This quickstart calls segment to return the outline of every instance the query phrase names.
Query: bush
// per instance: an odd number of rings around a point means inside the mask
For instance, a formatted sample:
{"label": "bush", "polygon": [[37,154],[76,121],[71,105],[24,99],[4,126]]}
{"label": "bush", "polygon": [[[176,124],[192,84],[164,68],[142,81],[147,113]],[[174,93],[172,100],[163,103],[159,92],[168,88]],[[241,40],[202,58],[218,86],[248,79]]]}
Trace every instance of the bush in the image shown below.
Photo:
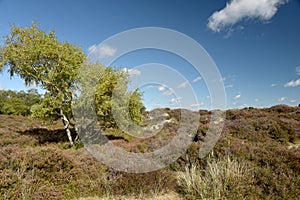
{"label": "bush", "polygon": [[136,196],[145,195],[158,194],[173,190],[176,186],[176,181],[173,175],[169,170],[164,169],[160,170],[146,173],[135,174],[137,173],[114,172],[108,173],[108,178],[110,183],[109,186],[109,193],[115,195]]}
{"label": "bush", "polygon": [[8,91],[4,90],[0,90],[0,114],[11,115],[17,115],[28,116],[32,113],[30,113],[30,108],[34,105],[39,103],[41,99],[41,95],[37,93],[37,90],[33,89],[31,89],[26,92],[23,91],[17,92],[9,90]]}
{"label": "bush", "polygon": [[46,145],[42,147],[29,148],[31,147],[24,148],[12,146],[2,148],[0,152],[0,157],[1,161],[0,166],[0,196],[6,199],[71,199],[75,197],[82,197],[91,195],[97,195],[102,196],[106,192],[101,178],[106,169],[106,168],[96,162],[88,156],[79,151],[65,150],[58,149],[55,145]]}

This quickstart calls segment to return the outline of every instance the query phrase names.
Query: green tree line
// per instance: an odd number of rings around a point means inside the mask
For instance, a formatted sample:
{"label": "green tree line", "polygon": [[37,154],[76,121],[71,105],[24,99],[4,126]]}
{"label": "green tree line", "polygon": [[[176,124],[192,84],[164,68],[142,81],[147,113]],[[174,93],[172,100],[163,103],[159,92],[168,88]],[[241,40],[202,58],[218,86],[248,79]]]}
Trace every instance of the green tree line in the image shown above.
{"label": "green tree line", "polygon": [[38,93],[36,89],[31,89],[27,91],[26,92],[22,90],[18,92],[17,91],[7,90],[0,90],[0,114],[9,115],[15,115],[30,116],[31,114],[31,107],[36,104],[38,104],[41,100],[42,96]]}

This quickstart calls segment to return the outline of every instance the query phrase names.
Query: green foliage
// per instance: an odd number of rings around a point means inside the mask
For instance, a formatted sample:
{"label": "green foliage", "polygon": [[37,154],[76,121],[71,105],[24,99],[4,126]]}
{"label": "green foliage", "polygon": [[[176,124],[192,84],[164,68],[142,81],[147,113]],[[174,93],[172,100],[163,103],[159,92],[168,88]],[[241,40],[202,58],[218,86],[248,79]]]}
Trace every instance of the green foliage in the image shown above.
{"label": "green foliage", "polygon": [[142,93],[138,92],[138,90],[135,90],[135,91],[131,93],[129,103],[129,111],[133,121],[139,123],[137,124],[141,124],[143,121],[143,116],[141,115],[146,109],[141,100],[142,98]]}
{"label": "green foliage", "polygon": [[3,114],[14,115],[23,115],[23,116],[27,114],[27,107],[24,101],[20,99],[14,98],[8,98],[2,108]]}
{"label": "green foliage", "polygon": [[[118,88],[116,88],[116,86],[118,82],[122,77],[123,79],[123,72],[114,70],[111,68],[106,68],[101,76],[99,83],[96,90],[95,101],[97,112],[98,117],[102,126],[105,127],[112,127],[116,126],[116,122],[114,121],[114,117],[112,111],[111,113],[112,107],[112,102],[113,90],[122,92],[127,89],[125,87],[126,82],[123,86],[123,84],[118,84]],[[122,110],[117,110],[118,114],[123,115]],[[122,79],[122,81],[126,81],[127,80]]]}
{"label": "green foliage", "polygon": [[[145,108],[141,100],[142,94],[137,90],[132,92],[128,91],[129,75],[124,71],[104,66],[98,63],[91,64],[90,62],[81,68],[78,79],[78,89],[80,94],[76,100],[76,110],[81,118],[83,116],[87,118],[94,116],[88,116],[93,113],[96,113],[101,126],[103,129],[112,128],[123,128],[133,124],[142,124],[142,116],[141,111]],[[84,109],[84,113],[79,110]]]}
{"label": "green foliage", "polygon": [[13,115],[20,115],[27,116],[31,114],[30,110],[32,106],[40,102],[41,101],[41,97],[37,92],[36,90],[32,89],[25,92],[24,91],[16,92],[12,91],[8,90],[8,91],[4,90],[0,90],[0,114]]}
{"label": "green foliage", "polygon": [[51,117],[57,117],[61,115],[61,110],[64,113],[70,113],[72,94],[72,89],[79,67],[84,61],[86,56],[80,48],[67,42],[60,42],[55,35],[54,31],[47,33],[44,31],[40,30],[38,25],[34,24],[32,26],[21,28],[12,25],[11,33],[5,38],[5,42],[0,51],[0,70],[3,70],[7,66],[11,76],[18,75],[24,80],[26,85],[35,84],[47,91],[45,97],[43,99],[41,104],[35,106],[32,110],[34,112],[34,116],[38,116],[44,118]]}
{"label": "green foliage", "polygon": [[[33,24],[32,26],[21,28],[12,25],[11,33],[5,38],[5,42],[0,51],[0,72],[7,68],[11,76],[17,75],[24,79],[26,85],[34,84],[40,87],[46,91],[41,101],[31,107],[32,116],[38,118],[51,121],[62,118],[71,144],[73,144],[69,129],[73,117],[71,108],[74,92],[77,88],[78,78],[85,83],[82,90],[86,99],[78,107],[82,106],[96,112],[101,124],[103,128],[117,127],[118,123],[125,124],[125,126],[135,123],[141,124],[142,120],[142,116],[140,112],[144,107],[141,101],[142,94],[137,91],[131,92],[127,92],[129,80],[129,76],[126,72],[101,65],[85,63],[86,56],[78,46],[70,44],[67,42],[60,42],[55,35],[54,30],[48,33],[39,29],[39,25]],[[11,103],[14,107],[6,105],[5,109],[7,113],[18,114],[23,114],[25,108],[22,100],[10,99]],[[79,71],[82,66],[84,71]],[[116,121],[116,116],[121,118]]]}
{"label": "green foliage", "polygon": [[[62,106],[65,104],[61,102],[61,97],[59,96],[52,96],[48,93],[46,93],[43,98],[40,104],[36,104],[31,107],[31,111],[32,115],[33,118],[37,118],[42,119],[48,121],[53,121],[60,118],[61,116],[59,111],[60,111],[61,106]],[[64,107],[67,113],[69,113],[71,112],[69,107],[67,107],[71,105],[65,105]],[[71,116],[70,113],[69,116]]]}

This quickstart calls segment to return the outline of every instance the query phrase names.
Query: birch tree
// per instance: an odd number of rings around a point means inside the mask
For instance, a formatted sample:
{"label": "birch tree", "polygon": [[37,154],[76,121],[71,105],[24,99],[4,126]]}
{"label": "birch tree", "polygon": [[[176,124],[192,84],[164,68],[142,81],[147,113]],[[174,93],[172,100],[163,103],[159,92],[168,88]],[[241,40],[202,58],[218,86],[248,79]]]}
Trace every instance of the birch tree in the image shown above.
{"label": "birch tree", "polygon": [[61,118],[69,140],[72,146],[73,142],[70,129],[73,125],[70,120],[71,114],[72,91],[77,72],[81,65],[85,61],[86,56],[78,46],[65,42],[60,42],[55,35],[55,31],[51,31],[48,33],[42,30],[41,31],[36,23],[31,26],[21,28],[16,26],[12,26],[10,34],[5,37],[5,41],[0,50],[0,71],[7,69],[11,76],[17,75],[24,80],[26,85],[34,84],[45,90],[46,92],[40,104],[33,107],[32,110],[34,116],[46,119],[54,119]]}
{"label": "birch tree", "polygon": [[[129,75],[121,70],[106,67],[98,63],[91,64],[86,61],[86,56],[78,46],[65,42],[60,42],[55,35],[55,31],[46,32],[40,29],[36,23],[31,26],[21,28],[12,25],[11,33],[5,37],[4,43],[0,49],[0,72],[6,69],[12,77],[16,75],[25,80],[26,85],[34,84],[43,89],[45,93],[40,103],[31,107],[32,116],[46,120],[54,120],[61,119],[71,145],[74,145],[70,129],[75,127],[71,108],[74,96],[74,91],[78,90],[78,79],[85,79],[91,82],[85,88],[89,88],[95,83],[95,90],[86,89],[84,95],[91,98],[85,98],[93,103],[84,102],[84,106],[90,105],[95,107],[94,110],[103,128],[116,127],[112,112],[112,95],[114,90],[122,90],[117,93],[122,95],[117,98],[119,101],[115,109],[118,114],[123,115],[128,108],[131,119],[134,123],[141,124],[142,120],[142,115],[140,111],[145,109],[141,101],[142,93],[137,91],[131,92],[127,91],[127,85],[129,82]],[[125,124],[129,121],[129,117],[122,119]],[[124,84],[116,84],[122,80]],[[99,69],[97,74],[93,69]],[[95,77],[101,76],[100,80]]]}

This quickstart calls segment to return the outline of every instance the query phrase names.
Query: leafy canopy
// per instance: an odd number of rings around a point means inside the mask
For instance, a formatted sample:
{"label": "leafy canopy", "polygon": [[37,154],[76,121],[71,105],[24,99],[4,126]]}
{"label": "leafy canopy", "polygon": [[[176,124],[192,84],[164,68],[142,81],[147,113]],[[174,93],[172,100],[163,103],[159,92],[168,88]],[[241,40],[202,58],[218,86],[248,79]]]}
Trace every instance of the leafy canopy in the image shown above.
{"label": "leafy canopy", "polygon": [[[142,120],[141,110],[144,109],[141,99],[142,94],[138,91],[128,92],[129,75],[123,71],[104,66],[98,63],[90,63],[86,62],[86,56],[78,46],[65,42],[60,42],[55,35],[54,30],[47,33],[39,28],[36,23],[31,26],[22,28],[12,26],[10,35],[6,36],[4,45],[0,48],[0,71],[2,71],[7,67],[11,76],[18,75],[24,80],[26,85],[35,84],[46,91],[40,103],[32,106],[31,111],[33,116],[38,118],[54,120],[63,117],[64,123],[68,125],[72,117],[71,106],[74,92],[78,86],[78,79],[83,79],[86,84],[82,89],[86,100],[91,102],[83,102],[86,108],[88,104],[93,108],[101,124],[104,128],[113,127],[117,126],[114,115],[114,113],[119,116],[121,123],[130,124],[129,121],[140,124]],[[113,94],[117,94],[116,98],[112,98]],[[91,87],[96,90],[90,90]]]}
{"label": "leafy canopy", "polygon": [[0,90],[0,114],[13,115],[20,115],[27,116],[31,114],[30,112],[30,108],[34,105],[39,103],[41,99],[41,95],[39,95],[35,89],[31,89],[26,92],[22,90],[22,91],[17,92],[9,90]]}
{"label": "leafy canopy", "polygon": [[99,120],[100,124],[103,129],[120,127],[120,125],[124,126],[128,126],[133,123],[141,124],[143,118],[141,113],[145,108],[142,102],[142,93],[137,90],[129,92],[128,87],[130,80],[129,74],[127,72],[110,67],[106,67],[99,63],[89,63],[82,67],[79,73],[77,84],[80,94],[76,99],[76,107],[75,109],[79,119],[83,116],[87,118],[94,118],[93,113],[97,113],[95,117]]}
{"label": "leafy canopy", "polygon": [[4,70],[4,67],[8,67],[8,71],[11,76],[18,75],[24,80],[26,85],[35,84],[47,91],[46,92],[45,96],[40,104],[33,108],[35,115],[44,118],[59,118],[62,110],[65,113],[70,113],[71,100],[72,96],[72,89],[78,69],[85,60],[86,56],[78,46],[65,42],[60,42],[55,35],[54,31],[47,32],[40,30],[37,24],[33,24],[32,26],[23,28],[12,26],[10,35],[6,36],[4,45],[2,46],[0,54],[0,70]]}

